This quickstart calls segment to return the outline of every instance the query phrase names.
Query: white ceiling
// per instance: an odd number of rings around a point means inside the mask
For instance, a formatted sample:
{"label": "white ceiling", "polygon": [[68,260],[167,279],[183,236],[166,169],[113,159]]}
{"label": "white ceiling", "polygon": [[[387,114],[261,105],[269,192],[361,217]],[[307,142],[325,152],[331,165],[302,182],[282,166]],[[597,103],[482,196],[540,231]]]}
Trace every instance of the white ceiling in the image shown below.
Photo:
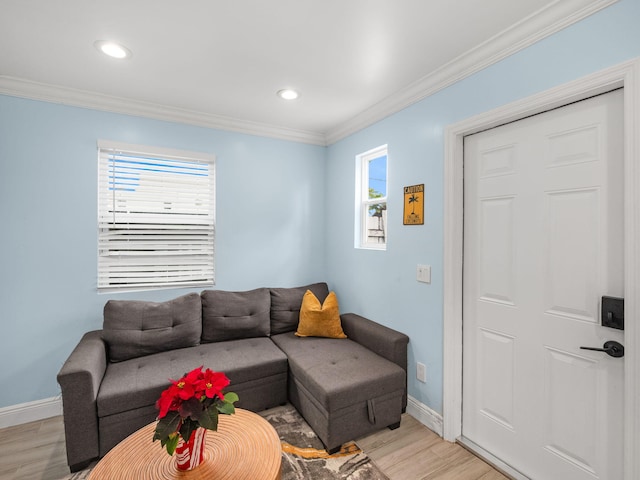
{"label": "white ceiling", "polygon": [[[612,0],[170,0],[0,0],[0,92],[175,120],[327,144],[406,105],[609,4]],[[102,55],[93,45],[96,40],[118,40],[134,53],[128,60],[116,60]],[[277,89],[292,87],[301,92],[299,100],[286,102],[276,96]]]}

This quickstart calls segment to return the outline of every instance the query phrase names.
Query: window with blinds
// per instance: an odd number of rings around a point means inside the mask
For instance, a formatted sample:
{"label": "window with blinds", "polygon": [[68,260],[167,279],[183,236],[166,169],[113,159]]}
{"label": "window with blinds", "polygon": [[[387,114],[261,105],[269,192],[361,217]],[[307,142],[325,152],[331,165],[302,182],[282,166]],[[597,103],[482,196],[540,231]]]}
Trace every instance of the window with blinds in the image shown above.
{"label": "window with blinds", "polygon": [[177,151],[99,141],[98,146],[99,153],[98,222],[98,289],[104,291],[137,290],[158,288],[209,285],[214,284],[215,189],[215,157],[209,154]]}

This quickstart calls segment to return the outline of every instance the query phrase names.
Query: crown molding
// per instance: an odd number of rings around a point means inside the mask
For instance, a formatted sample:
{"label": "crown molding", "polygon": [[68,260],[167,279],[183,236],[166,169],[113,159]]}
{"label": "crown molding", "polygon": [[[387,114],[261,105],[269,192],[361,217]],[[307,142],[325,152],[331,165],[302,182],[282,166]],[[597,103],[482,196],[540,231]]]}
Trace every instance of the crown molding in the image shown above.
{"label": "crown molding", "polygon": [[481,44],[457,57],[438,69],[367,109],[336,128],[326,132],[326,144],[330,145],[387,117],[527,47],[617,2],[619,0],[556,0],[556,1],[532,14]]}
{"label": "crown molding", "polygon": [[54,85],[13,77],[0,75],[0,94],[8,95],[60,104],[149,118],[253,135],[316,145],[326,146],[325,136],[320,133],[294,129],[218,115],[178,108],[157,104]]}
{"label": "crown molding", "polygon": [[430,74],[423,77],[358,114],[346,122],[324,133],[293,129],[230,117],[184,109],[54,85],[36,82],[24,79],[0,75],[0,94],[9,95],[67,105],[161,120],[321,146],[330,145],[379,121],[547,37],[617,2],[619,0],[555,0],[554,2],[444,65]]}

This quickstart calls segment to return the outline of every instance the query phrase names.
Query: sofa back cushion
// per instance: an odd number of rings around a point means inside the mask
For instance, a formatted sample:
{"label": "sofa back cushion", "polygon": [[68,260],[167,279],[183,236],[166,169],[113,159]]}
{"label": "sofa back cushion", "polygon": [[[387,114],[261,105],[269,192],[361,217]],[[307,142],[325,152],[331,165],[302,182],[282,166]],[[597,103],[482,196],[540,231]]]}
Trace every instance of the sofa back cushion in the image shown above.
{"label": "sofa back cushion", "polygon": [[108,300],[104,308],[103,337],[109,348],[109,359],[113,362],[118,362],[155,353],[199,345],[202,327],[202,310],[200,296],[196,293],[191,293],[166,302],[131,301],[127,300]]}
{"label": "sofa back cushion", "polygon": [[311,290],[321,305],[329,294],[328,284],[324,283],[316,283],[306,286],[291,288],[271,288],[271,334],[274,335],[296,330],[298,326],[301,306],[304,295],[307,290]]}
{"label": "sofa back cushion", "polygon": [[240,292],[234,292],[215,290],[206,290],[201,293],[202,301],[202,343],[218,342],[228,340],[270,336],[270,296],[268,288],[260,288],[255,290]]}

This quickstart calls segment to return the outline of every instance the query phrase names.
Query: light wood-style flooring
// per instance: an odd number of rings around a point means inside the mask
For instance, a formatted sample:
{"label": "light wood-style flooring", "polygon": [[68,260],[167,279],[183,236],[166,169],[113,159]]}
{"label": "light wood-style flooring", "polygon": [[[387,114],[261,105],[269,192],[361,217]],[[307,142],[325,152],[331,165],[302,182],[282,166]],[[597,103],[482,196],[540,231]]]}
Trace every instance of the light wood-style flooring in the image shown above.
{"label": "light wood-style flooring", "polygon": [[[357,440],[358,444],[391,480],[440,480],[444,479],[465,480],[507,480],[507,478],[487,464],[458,445],[447,442],[406,413],[402,418],[401,427],[393,431],[387,429]],[[0,480],[57,480],[69,474],[66,457],[62,416],[18,426],[0,429]]]}
{"label": "light wood-style flooring", "polygon": [[458,444],[447,442],[408,414],[403,414],[400,428],[393,430],[385,429],[356,441],[359,446],[391,480],[508,480],[508,478]]}

